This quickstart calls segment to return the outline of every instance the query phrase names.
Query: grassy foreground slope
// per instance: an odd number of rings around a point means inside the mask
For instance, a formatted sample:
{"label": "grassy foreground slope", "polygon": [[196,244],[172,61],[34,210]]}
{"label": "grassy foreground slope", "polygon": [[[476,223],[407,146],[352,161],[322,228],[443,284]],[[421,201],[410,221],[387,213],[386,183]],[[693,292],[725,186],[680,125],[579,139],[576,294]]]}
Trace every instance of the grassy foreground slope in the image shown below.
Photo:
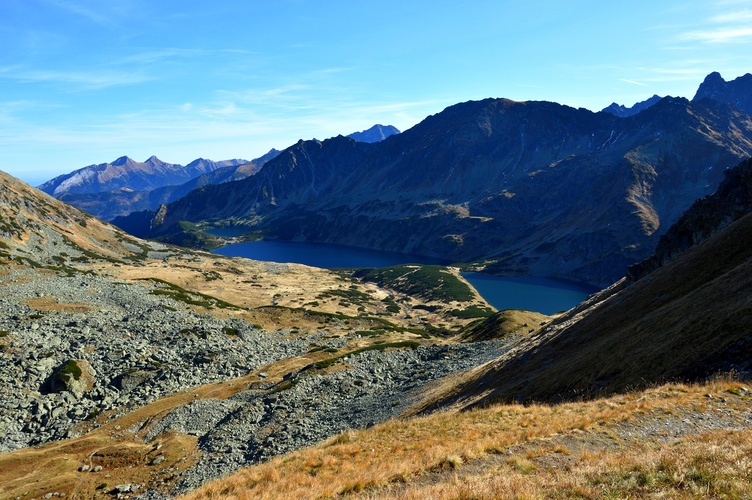
{"label": "grassy foreground slope", "polygon": [[227,478],[209,484],[182,498],[189,500],[205,499],[320,498],[354,497],[369,498],[623,498],[656,495],[670,498],[743,497],[752,496],[752,431],[749,427],[750,393],[743,384],[730,380],[720,380],[700,385],[669,385],[600,400],[554,405],[497,405],[467,412],[442,412],[406,420],[395,420],[367,429],[343,434],[315,447],[301,450],[243,470]]}

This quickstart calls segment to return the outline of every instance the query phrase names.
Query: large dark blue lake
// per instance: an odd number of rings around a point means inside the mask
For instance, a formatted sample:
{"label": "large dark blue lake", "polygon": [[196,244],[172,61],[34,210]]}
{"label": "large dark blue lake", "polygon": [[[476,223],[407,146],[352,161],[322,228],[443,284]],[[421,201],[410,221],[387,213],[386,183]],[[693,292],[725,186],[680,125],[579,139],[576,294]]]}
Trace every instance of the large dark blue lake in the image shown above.
{"label": "large dark blue lake", "polygon": [[[245,257],[256,260],[284,263],[298,263],[326,269],[364,267],[383,267],[409,263],[426,264],[447,264],[442,261],[397,253],[376,251],[336,245],[272,241],[255,241],[228,245],[214,250],[216,254]],[[503,278],[477,273],[463,273],[463,275],[489,303],[498,309],[522,309],[536,311],[546,314],[551,314],[569,309],[597,290],[591,287],[564,281],[546,278]]]}

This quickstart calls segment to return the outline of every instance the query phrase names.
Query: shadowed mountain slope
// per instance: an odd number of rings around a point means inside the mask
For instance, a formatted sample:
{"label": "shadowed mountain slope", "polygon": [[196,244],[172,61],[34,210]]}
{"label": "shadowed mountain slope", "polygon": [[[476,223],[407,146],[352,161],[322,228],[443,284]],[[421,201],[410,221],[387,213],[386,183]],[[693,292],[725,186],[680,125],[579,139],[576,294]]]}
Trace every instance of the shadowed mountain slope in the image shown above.
{"label": "shadowed mountain slope", "polygon": [[[537,333],[535,337],[482,370],[442,400],[442,404],[454,402],[464,406],[475,406],[497,401],[559,401],[623,391],[676,379],[702,379],[719,372],[737,371],[747,373],[752,369],[752,249],[752,208],[747,197],[746,214],[631,285],[621,282],[593,297]],[[750,169],[750,162],[746,162],[729,174],[727,181],[714,199],[716,204],[727,195],[726,202],[739,206],[737,194],[740,190],[726,188]],[[708,199],[697,203],[682,219],[685,229],[688,221],[707,219],[695,217],[697,212],[707,212]],[[747,174],[745,184],[747,191],[752,184]]]}
{"label": "shadowed mountain slope", "polygon": [[752,160],[747,160],[736,167],[726,171],[724,180],[715,193],[698,200],[692,206],[661,238],[654,255],[642,262],[629,267],[628,278],[635,281],[687,251],[693,246],[703,241],[713,234],[721,230],[750,212],[752,205]]}
{"label": "shadowed mountain slope", "polygon": [[[228,219],[261,231],[270,239],[325,242],[429,256],[462,262],[481,261],[489,272],[508,275],[554,276],[605,286],[623,276],[626,266],[649,256],[661,233],[696,199],[713,191],[723,176],[723,171],[752,154],[752,118],[729,105],[708,101],[693,103],[681,98],[665,98],[638,115],[626,118],[544,102],[515,102],[503,99],[490,99],[454,105],[402,133],[375,144],[364,144],[341,136],[323,142],[302,140],[265,165],[256,176],[236,182],[204,187],[160,210],[159,224],[141,222],[141,234],[164,239],[177,230],[179,222]],[[134,215],[146,222],[154,216]],[[120,222],[121,227],[133,228],[135,224]]]}

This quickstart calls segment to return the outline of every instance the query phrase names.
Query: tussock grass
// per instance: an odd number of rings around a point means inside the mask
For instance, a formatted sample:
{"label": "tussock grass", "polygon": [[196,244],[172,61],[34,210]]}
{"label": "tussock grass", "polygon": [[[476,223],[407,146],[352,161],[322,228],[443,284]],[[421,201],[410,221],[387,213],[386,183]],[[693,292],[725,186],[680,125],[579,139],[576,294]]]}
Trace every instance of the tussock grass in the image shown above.
{"label": "tussock grass", "polygon": [[[733,392],[742,385],[731,381],[718,381],[703,385],[672,385],[600,400],[554,405],[501,405],[459,413],[443,412],[407,420],[393,420],[366,430],[348,432],[317,446],[299,451],[241,471],[225,479],[208,484],[185,499],[328,498],[357,494],[367,498],[549,498],[554,491],[559,498],[618,498],[661,494],[672,498],[712,496],[742,497],[752,495],[752,429],[703,431],[660,441],[646,439],[639,433],[648,419],[689,418],[695,413],[716,411],[707,405],[707,394],[724,394],[726,411],[744,413],[752,398],[745,391]],[[624,431],[631,428],[634,438]]]}

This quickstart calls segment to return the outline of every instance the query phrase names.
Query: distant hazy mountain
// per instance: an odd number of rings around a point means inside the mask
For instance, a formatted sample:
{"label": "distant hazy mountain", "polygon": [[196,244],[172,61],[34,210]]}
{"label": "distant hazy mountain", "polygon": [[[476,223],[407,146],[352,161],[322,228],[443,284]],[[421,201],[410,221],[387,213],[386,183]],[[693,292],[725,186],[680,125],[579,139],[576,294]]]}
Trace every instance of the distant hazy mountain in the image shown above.
{"label": "distant hazy mountain", "polygon": [[619,117],[626,117],[635,115],[655,104],[663,98],[657,95],[654,95],[646,100],[635,104],[631,107],[625,107],[624,105],[620,105],[615,102],[602,110],[603,112],[607,112]]}
{"label": "distant hazy mountain", "polygon": [[482,262],[490,272],[507,275],[555,276],[600,285],[609,284],[625,274],[626,266],[650,256],[659,237],[695,199],[711,193],[723,178],[723,171],[752,155],[752,118],[733,106],[708,100],[692,103],[685,99],[667,97],[637,115],[623,118],[547,102],[516,102],[496,98],[458,104],[383,142],[367,145],[342,136],[324,141],[300,141],[266,164],[257,175],[232,183],[204,187],[160,210],[162,224],[153,229],[141,221],[143,234],[168,240],[179,228],[178,222],[228,218],[244,220],[271,239],[334,243],[444,258],[460,262]]}
{"label": "distant hazy mountain", "polygon": [[91,165],[57,177],[37,187],[39,189],[58,198],[64,194],[96,193],[124,188],[136,191],[149,190],[164,186],[182,184],[203,174],[208,173],[223,167],[237,166],[248,162],[237,159],[217,162],[200,158],[185,166],[164,162],[153,156],[143,162],[138,162],[124,156],[112,162],[95,165]]}
{"label": "distant hazy mountain", "polygon": [[[191,191],[207,184],[218,184],[242,179],[256,173],[265,163],[279,154],[279,150],[273,149],[261,157],[248,162],[244,160],[232,160],[224,162],[210,162],[216,165],[229,164],[225,166],[221,166],[181,184],[161,186],[154,189],[137,190],[125,188],[108,191],[84,193],[73,193],[67,192],[56,197],[102,219],[109,221],[119,216],[124,216],[136,211],[149,210],[155,210],[160,204],[172,202],[186,195]],[[189,164],[186,168],[200,164],[206,164],[208,160],[199,159]]]}
{"label": "distant hazy mountain", "polygon": [[389,125],[385,126],[378,124],[366,130],[349,134],[348,137],[360,142],[372,143],[379,142],[393,135],[399,134],[400,132],[396,127]]}
{"label": "distant hazy mountain", "polygon": [[752,74],[748,73],[733,80],[726,82],[718,72],[713,72],[707,76],[698,89],[698,90],[692,101],[698,101],[704,98],[708,98],[716,101],[729,103],[752,115]]}

